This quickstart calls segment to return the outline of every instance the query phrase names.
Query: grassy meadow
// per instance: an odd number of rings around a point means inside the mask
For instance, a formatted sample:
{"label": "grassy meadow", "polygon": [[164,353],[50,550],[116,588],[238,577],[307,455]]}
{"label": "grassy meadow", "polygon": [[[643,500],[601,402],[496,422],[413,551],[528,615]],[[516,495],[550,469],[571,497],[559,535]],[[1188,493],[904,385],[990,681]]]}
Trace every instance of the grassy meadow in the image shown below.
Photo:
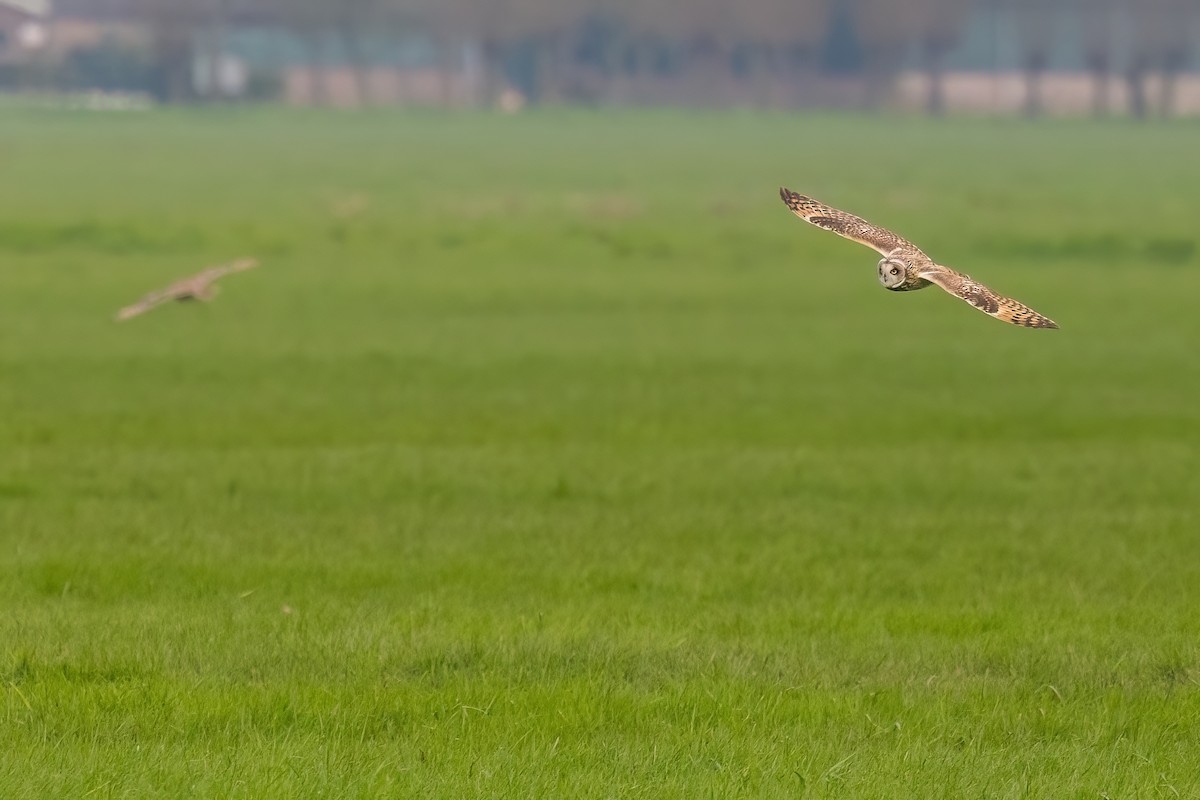
{"label": "grassy meadow", "polygon": [[[684,112],[547,112],[513,116],[212,110],[103,114],[4,109],[0,129],[0,797],[441,798],[1163,798],[1200,796],[1200,163],[1196,123],[1046,122]],[[1011,328],[938,291],[891,294],[877,284],[874,253],[796,220],[776,196],[781,183],[896,229],[937,258],[1058,320],[1058,332]],[[262,267],[226,278],[216,303],[172,305],[119,325],[112,312],[173,278],[247,254]]]}

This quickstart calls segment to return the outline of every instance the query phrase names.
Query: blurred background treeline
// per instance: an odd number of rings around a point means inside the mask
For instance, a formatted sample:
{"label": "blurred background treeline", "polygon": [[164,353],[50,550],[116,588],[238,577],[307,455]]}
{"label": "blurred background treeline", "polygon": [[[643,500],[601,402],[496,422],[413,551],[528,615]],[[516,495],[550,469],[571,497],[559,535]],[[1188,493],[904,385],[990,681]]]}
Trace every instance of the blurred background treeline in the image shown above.
{"label": "blurred background treeline", "polygon": [[532,104],[686,105],[779,108],[895,108],[939,114],[956,111],[1161,116],[1200,114],[1200,72],[1195,54],[1200,36],[1200,0],[0,0],[0,92],[149,102],[264,101],[345,107],[380,106],[500,107],[511,111]]}

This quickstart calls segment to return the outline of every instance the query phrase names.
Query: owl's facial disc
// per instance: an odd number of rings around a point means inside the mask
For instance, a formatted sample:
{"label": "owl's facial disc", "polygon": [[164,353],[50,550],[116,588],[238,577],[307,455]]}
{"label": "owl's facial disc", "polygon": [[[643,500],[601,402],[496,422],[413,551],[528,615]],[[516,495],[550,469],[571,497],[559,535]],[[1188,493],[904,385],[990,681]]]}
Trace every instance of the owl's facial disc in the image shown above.
{"label": "owl's facial disc", "polygon": [[884,258],[878,262],[878,274],[881,284],[888,288],[894,288],[905,282],[907,265],[903,262],[897,259],[891,258]]}

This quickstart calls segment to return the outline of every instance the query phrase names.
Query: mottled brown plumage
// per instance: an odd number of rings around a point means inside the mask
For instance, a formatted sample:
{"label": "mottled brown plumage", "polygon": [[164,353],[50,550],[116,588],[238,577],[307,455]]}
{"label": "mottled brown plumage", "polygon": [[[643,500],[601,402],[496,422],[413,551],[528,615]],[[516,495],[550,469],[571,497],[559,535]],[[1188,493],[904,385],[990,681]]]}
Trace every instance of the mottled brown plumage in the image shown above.
{"label": "mottled brown plumage", "polygon": [[1016,300],[998,294],[964,274],[934,262],[916,246],[889,230],[873,225],[858,217],[825,205],[809,197],[781,188],[780,197],[796,215],[817,226],[872,248],[885,257],[878,264],[879,279],[891,291],[908,291],[920,289],[933,284],[962,299],[989,315],[1018,326],[1033,328],[1058,328],[1056,323]]}
{"label": "mottled brown plumage", "polygon": [[116,317],[118,321],[127,320],[169,301],[209,301],[215,297],[219,289],[214,282],[226,274],[246,270],[257,266],[259,261],[249,258],[234,261],[228,264],[207,269],[195,275],[179,280],[163,289],[149,293],[136,303],[118,310]]}

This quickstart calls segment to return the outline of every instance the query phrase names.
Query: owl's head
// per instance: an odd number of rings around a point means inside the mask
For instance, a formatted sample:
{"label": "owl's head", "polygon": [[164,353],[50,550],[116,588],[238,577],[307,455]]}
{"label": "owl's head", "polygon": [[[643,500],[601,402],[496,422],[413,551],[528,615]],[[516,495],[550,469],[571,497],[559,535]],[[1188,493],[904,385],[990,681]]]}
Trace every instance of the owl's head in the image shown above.
{"label": "owl's head", "polygon": [[903,261],[894,257],[886,257],[878,262],[878,274],[881,284],[888,289],[895,289],[906,281],[908,265]]}

